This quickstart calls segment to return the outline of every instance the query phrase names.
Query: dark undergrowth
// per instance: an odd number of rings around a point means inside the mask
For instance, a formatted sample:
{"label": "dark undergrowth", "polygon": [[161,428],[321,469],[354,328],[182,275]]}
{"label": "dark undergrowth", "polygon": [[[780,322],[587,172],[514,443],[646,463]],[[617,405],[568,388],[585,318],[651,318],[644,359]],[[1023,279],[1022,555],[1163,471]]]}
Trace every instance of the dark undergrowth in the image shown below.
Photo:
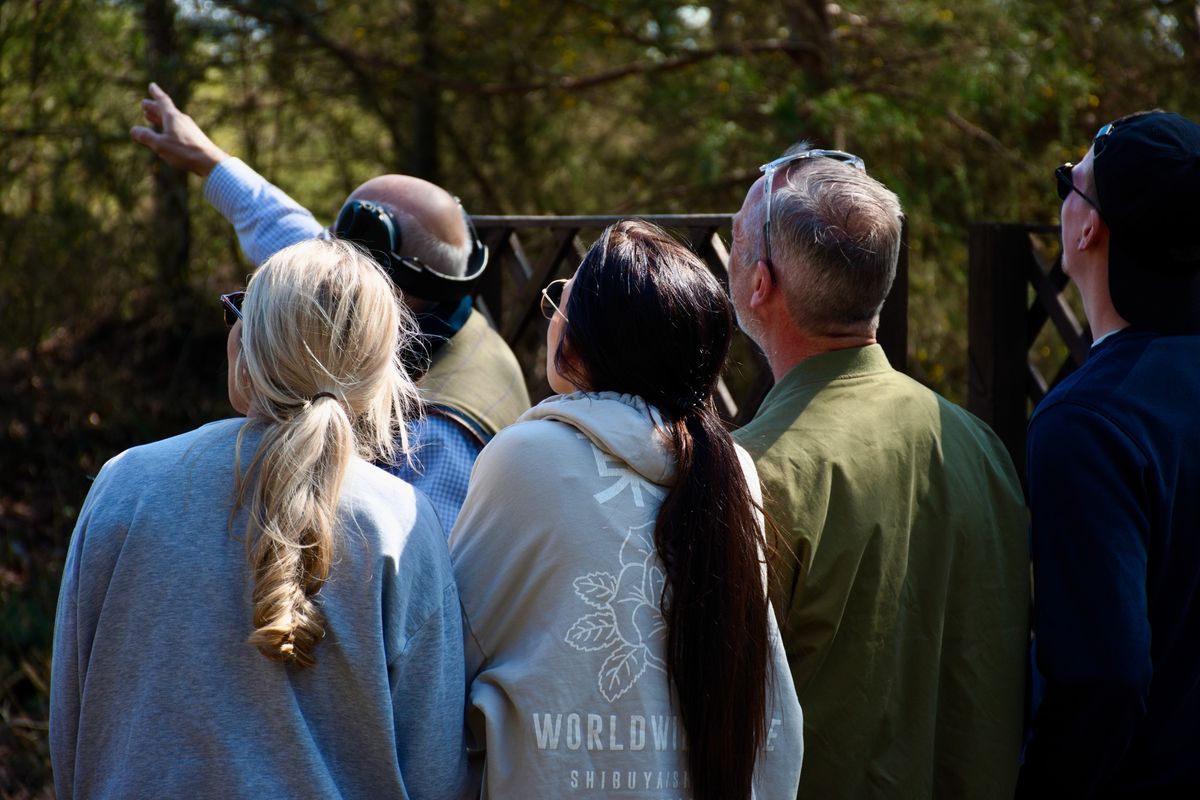
{"label": "dark undergrowth", "polygon": [[188,296],[166,306],[149,290],[129,302],[122,311],[78,321],[49,335],[34,349],[0,350],[0,641],[0,798],[41,798],[54,796],[48,741],[48,716],[53,622],[63,562],[74,523],[94,475],[105,461],[128,447],[178,433],[229,414],[225,392],[225,331],[214,303]]}

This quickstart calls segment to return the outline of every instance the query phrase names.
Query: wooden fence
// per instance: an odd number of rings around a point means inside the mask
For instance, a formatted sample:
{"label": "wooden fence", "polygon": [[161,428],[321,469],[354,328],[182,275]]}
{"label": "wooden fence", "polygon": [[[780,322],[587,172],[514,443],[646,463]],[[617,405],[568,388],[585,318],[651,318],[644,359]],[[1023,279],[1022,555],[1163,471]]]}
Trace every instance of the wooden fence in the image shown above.
{"label": "wooden fence", "polygon": [[1092,334],[1080,320],[1067,297],[1068,278],[1062,270],[1058,226],[1005,224],[975,224],[969,230],[968,408],[992,427],[1008,447],[1020,474],[1024,477],[1026,425],[1032,409],[1055,384],[1085,361]]}
{"label": "wooden fence", "polygon": [[[473,216],[479,235],[491,250],[491,265],[483,277],[479,291],[480,305],[517,354],[523,366],[531,397],[536,401],[551,393],[545,382],[545,324],[539,310],[540,289],[556,278],[570,276],[586,253],[583,235],[595,238],[607,226],[624,218],[615,216]],[[740,332],[728,367],[718,387],[721,411],[730,424],[739,425],[750,419],[773,381],[763,356]],[[727,288],[729,255],[721,234],[728,235],[733,217],[727,213],[641,216],[675,233],[696,252]],[[908,260],[906,247],[902,247],[896,280],[882,313],[879,339],[894,367],[906,369]]]}
{"label": "wooden fence", "polygon": [[[968,408],[992,427],[1006,444],[1020,473],[1024,474],[1025,432],[1029,413],[1046,392],[1085,360],[1092,337],[1067,298],[1068,277],[1062,272],[1056,225],[974,224],[969,230]],[[589,241],[622,216],[475,216],[474,223],[491,251],[492,263],[479,289],[480,304],[521,359],[531,396],[537,401],[551,393],[545,382],[545,324],[539,312],[540,289],[556,277],[568,277],[582,259]],[[750,419],[773,380],[761,354],[740,333],[720,389],[721,412],[734,425]],[[678,234],[699,256],[727,287],[729,255],[722,236],[728,236],[732,218],[729,214],[685,214],[642,217]],[[896,280],[883,311],[878,337],[894,367],[907,369],[908,251],[903,245]]]}

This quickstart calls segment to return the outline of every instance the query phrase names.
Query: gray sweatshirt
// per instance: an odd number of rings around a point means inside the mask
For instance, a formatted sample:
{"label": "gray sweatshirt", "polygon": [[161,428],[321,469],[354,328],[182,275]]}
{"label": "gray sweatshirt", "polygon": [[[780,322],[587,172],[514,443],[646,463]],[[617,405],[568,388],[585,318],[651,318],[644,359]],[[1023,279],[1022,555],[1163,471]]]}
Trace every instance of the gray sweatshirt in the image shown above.
{"label": "gray sweatshirt", "polygon": [[[235,439],[244,419],[215,422],[189,433],[124,452],[104,465],[84,504],[67,555],[55,629],[51,695],[50,742],[58,798],[460,797],[470,792],[463,737],[464,680],[460,608],[441,527],[429,502],[406,483],[356,458],[350,464],[339,505],[340,544],[330,578],[319,594],[327,629],[312,669],[297,669],[269,660],[250,644],[252,583],[243,539],[245,511],[228,526],[233,500]],[[245,465],[257,447],[258,433],[247,432],[241,453]]]}
{"label": "gray sweatshirt", "polygon": [[[659,603],[665,579],[653,536],[656,516],[677,471],[672,451],[654,429],[652,412],[640,398],[606,392],[551,397],[494,438],[477,460],[465,504],[449,542],[464,609],[468,677],[471,681],[468,716],[475,767],[482,768],[485,798],[623,797],[690,798],[685,735],[666,669],[666,626]],[[773,676],[768,692],[767,738],[755,767],[755,794],[760,799],[794,799],[802,761],[802,717],[774,616],[770,618]],[[741,459],[753,492],[758,493],[758,480],[748,454]]]}

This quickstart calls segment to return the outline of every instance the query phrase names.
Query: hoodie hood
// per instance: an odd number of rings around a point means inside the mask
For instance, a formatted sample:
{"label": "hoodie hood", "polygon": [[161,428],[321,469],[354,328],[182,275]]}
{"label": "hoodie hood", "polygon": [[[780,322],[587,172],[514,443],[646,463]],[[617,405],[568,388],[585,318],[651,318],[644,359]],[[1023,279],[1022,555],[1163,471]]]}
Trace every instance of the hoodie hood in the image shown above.
{"label": "hoodie hood", "polygon": [[525,412],[518,421],[541,419],[557,420],[577,429],[599,448],[620,460],[646,480],[658,485],[671,486],[676,477],[676,460],[668,439],[662,433],[663,419],[659,411],[638,396],[613,392],[576,392],[570,394],[552,396]]}

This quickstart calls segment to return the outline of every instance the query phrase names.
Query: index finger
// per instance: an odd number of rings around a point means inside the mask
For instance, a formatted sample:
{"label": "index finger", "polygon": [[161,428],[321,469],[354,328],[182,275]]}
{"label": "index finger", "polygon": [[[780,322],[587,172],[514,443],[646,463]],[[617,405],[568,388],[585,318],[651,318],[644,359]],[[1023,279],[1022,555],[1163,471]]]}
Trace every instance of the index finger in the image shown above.
{"label": "index finger", "polygon": [[175,110],[175,106],[170,96],[155,83],[153,82],[149,84],[149,93],[153,99],[161,104],[163,110]]}

